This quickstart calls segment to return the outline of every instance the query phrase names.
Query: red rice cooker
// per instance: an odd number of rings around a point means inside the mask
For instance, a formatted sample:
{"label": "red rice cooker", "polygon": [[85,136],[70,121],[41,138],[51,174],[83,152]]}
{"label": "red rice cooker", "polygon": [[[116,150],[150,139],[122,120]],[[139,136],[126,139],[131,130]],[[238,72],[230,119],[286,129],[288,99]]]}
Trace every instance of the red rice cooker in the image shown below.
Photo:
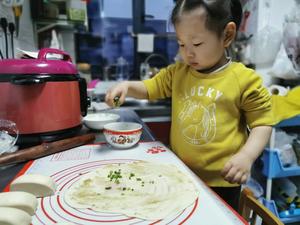
{"label": "red rice cooker", "polygon": [[[15,122],[19,131],[19,144],[32,145],[40,143],[44,141],[53,141],[73,136],[78,133],[81,128],[82,116],[86,116],[88,104],[86,80],[79,77],[78,73],[75,66],[72,62],[69,54],[58,49],[44,48],[39,51],[37,59],[10,59],[0,60],[0,118],[11,120]],[[59,59],[51,57],[54,53]]]}

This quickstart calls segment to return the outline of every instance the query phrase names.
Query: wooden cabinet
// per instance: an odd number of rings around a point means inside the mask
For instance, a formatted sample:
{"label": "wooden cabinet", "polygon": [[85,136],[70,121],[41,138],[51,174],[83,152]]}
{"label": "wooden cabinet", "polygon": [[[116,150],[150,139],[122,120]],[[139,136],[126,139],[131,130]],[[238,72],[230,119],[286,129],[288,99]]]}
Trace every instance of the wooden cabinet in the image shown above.
{"label": "wooden cabinet", "polygon": [[156,140],[160,141],[166,145],[168,146],[169,145],[170,133],[171,123],[170,121],[166,121],[164,122],[146,122],[146,124],[150,129],[154,135]]}

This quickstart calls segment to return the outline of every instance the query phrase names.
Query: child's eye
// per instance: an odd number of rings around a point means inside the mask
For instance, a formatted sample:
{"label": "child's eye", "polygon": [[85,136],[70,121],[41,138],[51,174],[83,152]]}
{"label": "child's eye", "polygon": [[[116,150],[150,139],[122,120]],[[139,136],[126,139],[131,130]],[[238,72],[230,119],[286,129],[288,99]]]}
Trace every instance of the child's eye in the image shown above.
{"label": "child's eye", "polygon": [[184,44],[179,44],[179,47],[184,47]]}
{"label": "child's eye", "polygon": [[202,42],[200,43],[193,44],[193,46],[197,47],[203,44]]}

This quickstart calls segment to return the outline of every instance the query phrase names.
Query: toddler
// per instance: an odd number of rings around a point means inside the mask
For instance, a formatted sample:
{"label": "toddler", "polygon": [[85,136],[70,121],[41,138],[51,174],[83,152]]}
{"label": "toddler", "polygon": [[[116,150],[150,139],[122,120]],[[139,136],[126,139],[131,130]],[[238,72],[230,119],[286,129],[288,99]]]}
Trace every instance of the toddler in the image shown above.
{"label": "toddler", "polygon": [[172,97],[172,105],[170,146],[180,159],[229,204],[237,210],[240,189],[240,185],[246,182],[249,177],[251,167],[256,158],[260,155],[268,141],[271,133],[272,118],[270,96],[267,90],[263,85],[260,76],[251,69],[247,68],[241,63],[233,62],[226,54],[226,50],[234,40],[242,18],[242,8],[239,0],[177,0],[171,15],[171,20],[174,26],[178,42],[180,55],[182,60],[162,69],[153,78],[142,81],[127,81],[120,83],[108,90],[106,97],[106,103],[112,106],[114,97],[120,96],[120,104],[124,102],[126,96],[152,100]]}

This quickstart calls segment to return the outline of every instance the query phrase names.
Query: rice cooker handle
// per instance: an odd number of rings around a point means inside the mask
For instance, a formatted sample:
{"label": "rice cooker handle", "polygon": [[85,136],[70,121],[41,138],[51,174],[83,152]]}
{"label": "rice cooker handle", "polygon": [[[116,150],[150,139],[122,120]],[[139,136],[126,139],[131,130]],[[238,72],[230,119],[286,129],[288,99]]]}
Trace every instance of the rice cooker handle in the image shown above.
{"label": "rice cooker handle", "polygon": [[31,76],[33,77],[16,77],[11,80],[11,83],[17,85],[28,85],[41,84],[46,82],[46,78],[41,77],[37,77]]}
{"label": "rice cooker handle", "polygon": [[72,60],[69,54],[68,53],[58,49],[50,48],[44,48],[40,50],[38,54],[38,59],[41,60],[47,60],[47,54],[58,54],[63,56],[63,58],[62,59],[66,61],[72,62]]}
{"label": "rice cooker handle", "polygon": [[87,87],[86,80],[84,78],[80,78],[79,76],[78,80],[79,82],[80,98],[80,102],[81,114],[82,116],[86,116],[87,114],[87,110],[89,103],[88,104]]}

